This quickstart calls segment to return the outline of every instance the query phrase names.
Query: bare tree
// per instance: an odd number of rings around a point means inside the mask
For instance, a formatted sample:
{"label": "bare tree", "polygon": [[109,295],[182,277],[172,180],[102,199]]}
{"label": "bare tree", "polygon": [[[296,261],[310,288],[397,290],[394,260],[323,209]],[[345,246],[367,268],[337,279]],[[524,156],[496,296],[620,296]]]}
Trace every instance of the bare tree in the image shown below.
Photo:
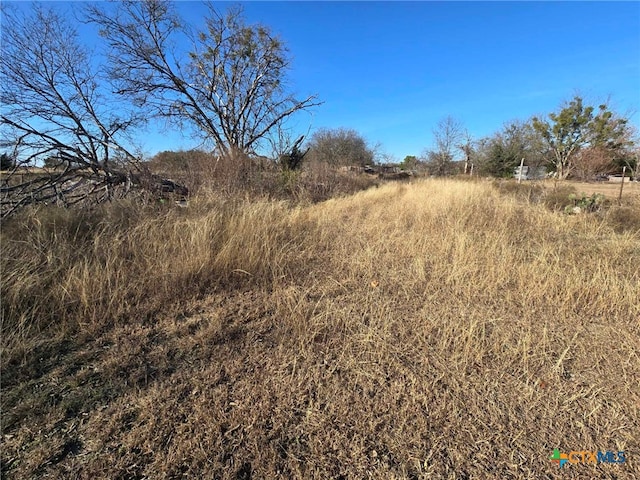
{"label": "bare tree", "polygon": [[456,145],[457,149],[461,151],[464,156],[464,174],[467,175],[468,173],[473,174],[473,167],[474,167],[472,159],[473,153],[474,153],[473,140],[469,133],[466,129],[462,132],[461,139],[460,137],[461,142]]}
{"label": "bare tree", "polygon": [[287,153],[292,147],[294,143],[294,133],[292,128],[285,126],[283,121],[277,124],[269,133],[266,138],[271,150],[270,154],[272,159],[276,160]]}
{"label": "bare tree", "polygon": [[573,176],[579,179],[587,181],[592,180],[599,174],[607,174],[614,170],[613,159],[609,151],[601,147],[586,147],[577,152],[573,161]]}
{"label": "bare tree", "polygon": [[319,129],[312,136],[309,143],[309,154],[310,160],[327,164],[333,166],[364,166],[373,164],[375,160],[376,152],[358,132],[352,129],[342,128],[335,129]]}
{"label": "bare tree", "polygon": [[456,149],[460,149],[464,152],[467,145],[467,134],[461,122],[448,115],[439,121],[433,132],[435,142],[434,149],[427,151],[427,160],[432,174],[440,176],[449,174],[452,172]]}
{"label": "bare tree", "polygon": [[[116,116],[114,106],[106,96],[98,73],[92,70],[94,63],[87,50],[80,45],[77,31],[56,11],[35,5],[30,14],[20,14],[5,7],[2,11],[3,19],[3,37],[0,59],[0,93],[3,105],[0,121],[2,146],[13,150],[12,154],[16,161],[14,168],[4,179],[1,189],[2,215],[8,215],[26,204],[41,202],[74,203],[96,193],[110,198],[112,186],[126,183],[128,176],[121,163],[134,163],[136,157],[127,147],[127,133],[141,122],[140,118],[120,107]],[[58,167],[35,173],[32,168],[42,164],[46,160]]]}
{"label": "bare tree", "polygon": [[[285,169],[296,169],[301,167],[303,158],[310,148],[302,149],[302,144],[304,140],[309,134],[311,127],[309,126],[306,133],[302,134],[293,126],[287,125],[286,119],[282,119],[271,130],[265,137],[270,147],[270,158],[274,160],[274,164]],[[291,168],[294,164],[296,168]]]}
{"label": "bare tree", "polygon": [[[282,42],[262,25],[245,25],[241,9],[230,9],[224,16],[209,5],[209,15],[205,18],[206,29],[192,32],[185,26],[170,3],[157,0],[119,1],[115,12],[101,5],[91,5],[87,10],[88,20],[101,26],[101,34],[111,46],[112,74],[119,86],[119,93],[133,98],[138,104],[148,107],[156,115],[180,122],[187,120],[203,137],[214,142],[220,154],[226,156],[253,153],[261,140],[285,118],[318,104],[312,95],[300,101],[285,91],[285,79],[289,66],[287,51]],[[189,42],[194,46],[191,52],[181,51],[179,46]]]}

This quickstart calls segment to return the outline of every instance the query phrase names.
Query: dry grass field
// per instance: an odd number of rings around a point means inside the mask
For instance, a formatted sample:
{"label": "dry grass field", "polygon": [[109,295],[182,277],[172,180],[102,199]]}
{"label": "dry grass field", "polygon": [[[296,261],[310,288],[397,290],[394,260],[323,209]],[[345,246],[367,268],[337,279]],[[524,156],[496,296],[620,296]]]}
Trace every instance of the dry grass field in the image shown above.
{"label": "dry grass field", "polygon": [[[392,184],[312,205],[293,206],[283,202],[222,198],[202,192],[186,210],[161,206],[140,209],[124,203],[89,212],[34,210],[4,222],[2,229],[2,473],[5,478],[425,479],[640,478],[640,200],[631,196],[596,213],[568,215],[532,200],[531,186],[500,188],[490,182],[429,179],[405,184]],[[548,458],[556,448],[562,451],[625,451],[626,463],[568,464],[561,469]]]}
{"label": "dry grass field", "polygon": [[[617,200],[619,196],[621,185],[620,183],[606,182],[593,182],[589,183],[585,182],[567,182],[571,185],[579,192],[583,192],[588,195],[594,194],[601,194],[612,200]],[[636,199],[640,198],[640,182],[630,182],[627,178],[622,186],[622,195],[623,199],[635,198]]]}

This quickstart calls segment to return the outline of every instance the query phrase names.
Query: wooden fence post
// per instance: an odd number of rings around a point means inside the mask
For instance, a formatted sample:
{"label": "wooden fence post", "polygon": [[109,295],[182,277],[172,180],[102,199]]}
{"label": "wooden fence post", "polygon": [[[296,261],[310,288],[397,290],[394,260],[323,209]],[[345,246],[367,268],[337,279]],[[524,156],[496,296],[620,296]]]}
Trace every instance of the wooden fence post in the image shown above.
{"label": "wooden fence post", "polygon": [[520,168],[518,178],[518,182],[516,183],[520,184],[522,179],[523,171],[524,157],[521,160],[520,164]]}
{"label": "wooden fence post", "polygon": [[621,183],[618,200],[619,205],[621,205],[622,194],[623,190],[624,183],[626,170],[626,166],[623,166],[623,169]]}

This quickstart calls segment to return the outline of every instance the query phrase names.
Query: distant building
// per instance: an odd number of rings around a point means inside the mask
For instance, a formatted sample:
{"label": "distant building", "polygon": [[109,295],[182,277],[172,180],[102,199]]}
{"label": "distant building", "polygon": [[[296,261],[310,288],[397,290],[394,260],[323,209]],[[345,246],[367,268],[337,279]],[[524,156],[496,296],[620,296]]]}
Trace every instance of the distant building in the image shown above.
{"label": "distant building", "polygon": [[521,167],[519,166],[514,169],[514,177],[518,180],[541,180],[546,178],[547,173],[545,167],[537,167],[523,166],[521,172]]}
{"label": "distant building", "polygon": [[[608,182],[617,183],[622,183],[624,177],[620,175],[609,175],[608,178]],[[625,181],[628,181],[626,178]]]}

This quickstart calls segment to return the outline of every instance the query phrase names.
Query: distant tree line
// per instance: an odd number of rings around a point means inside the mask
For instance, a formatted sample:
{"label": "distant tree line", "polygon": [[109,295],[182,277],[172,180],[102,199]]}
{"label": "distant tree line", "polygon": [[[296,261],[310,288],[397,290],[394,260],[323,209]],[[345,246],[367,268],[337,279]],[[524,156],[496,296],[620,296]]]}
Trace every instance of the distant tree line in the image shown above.
{"label": "distant tree line", "polygon": [[434,130],[435,147],[425,151],[421,157],[406,157],[403,163],[404,168],[424,169],[433,175],[447,175],[455,173],[470,173],[470,165],[477,174],[498,177],[511,177],[522,160],[529,167],[543,167],[557,178],[564,179],[572,177],[587,180],[593,179],[599,174],[619,172],[625,165],[632,176],[640,177],[639,152],[637,134],[627,118],[613,112],[606,103],[596,106],[586,105],[581,97],[577,96],[560,108],[558,112],[553,112],[544,117],[534,117],[527,121],[510,121],[490,137],[472,140],[460,122],[450,117],[442,119]]}
{"label": "distant tree line", "polygon": [[[596,108],[586,105],[580,97],[576,97],[556,111],[545,117],[534,117],[527,121],[516,120],[505,123],[502,128],[490,136],[478,139],[472,138],[461,121],[449,116],[440,120],[433,131],[434,145],[419,156],[407,155],[398,166],[403,169],[438,176],[458,174],[471,174],[501,178],[511,178],[522,160],[526,166],[543,169],[560,179],[571,178],[590,180],[604,174],[619,172],[624,165],[631,176],[640,177],[639,151],[636,133],[627,119],[612,112],[605,103]],[[299,137],[294,148],[280,154],[275,159],[275,163],[283,168],[298,169],[302,167],[303,161],[308,164],[322,164],[333,167],[355,166],[362,167],[375,164],[380,158],[376,148],[353,128],[321,128],[313,133],[302,148],[303,137]]]}

